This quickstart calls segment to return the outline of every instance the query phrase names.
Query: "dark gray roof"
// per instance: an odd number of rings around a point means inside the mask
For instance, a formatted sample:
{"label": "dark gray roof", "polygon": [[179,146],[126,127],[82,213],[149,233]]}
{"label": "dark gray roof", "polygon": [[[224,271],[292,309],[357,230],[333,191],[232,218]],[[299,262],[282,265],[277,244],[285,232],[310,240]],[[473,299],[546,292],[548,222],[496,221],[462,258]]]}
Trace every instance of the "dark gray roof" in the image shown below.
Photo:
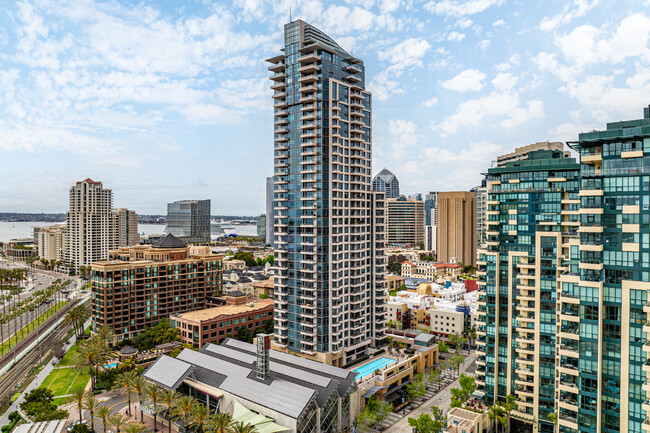
{"label": "dark gray roof", "polygon": [[235,297],[239,297],[246,296],[246,294],[240,291],[236,290],[233,291],[225,294],[225,296]]}
{"label": "dark gray roof", "polygon": [[172,234],[167,234],[165,237],[156,242],[153,246],[155,248],[184,248],[188,245],[182,241]]}
{"label": "dark gray roof", "polygon": [[388,183],[392,181],[395,177],[395,175],[391,172],[388,169],[384,168],[375,176],[381,178],[384,182]]}
{"label": "dark gray roof", "polygon": [[119,351],[120,354],[124,355],[128,355],[137,353],[137,349],[133,348],[135,347],[128,346],[126,346],[119,350]]}

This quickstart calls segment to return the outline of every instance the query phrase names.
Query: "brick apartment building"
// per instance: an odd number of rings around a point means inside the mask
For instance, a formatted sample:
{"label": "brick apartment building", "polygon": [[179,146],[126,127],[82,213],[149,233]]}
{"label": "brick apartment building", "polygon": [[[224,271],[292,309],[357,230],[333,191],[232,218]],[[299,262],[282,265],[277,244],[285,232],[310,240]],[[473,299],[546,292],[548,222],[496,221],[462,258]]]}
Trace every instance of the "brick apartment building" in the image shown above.
{"label": "brick apartment building", "polygon": [[109,326],[113,329],[118,339],[131,338],[148,328],[154,326],[163,318],[169,318],[172,314],[204,309],[206,296],[219,296],[222,291],[222,256],[211,254],[208,247],[190,247],[172,235],[168,235],[154,245],[141,245],[122,248],[109,252],[109,260],[92,263],[92,313],[93,327]]}

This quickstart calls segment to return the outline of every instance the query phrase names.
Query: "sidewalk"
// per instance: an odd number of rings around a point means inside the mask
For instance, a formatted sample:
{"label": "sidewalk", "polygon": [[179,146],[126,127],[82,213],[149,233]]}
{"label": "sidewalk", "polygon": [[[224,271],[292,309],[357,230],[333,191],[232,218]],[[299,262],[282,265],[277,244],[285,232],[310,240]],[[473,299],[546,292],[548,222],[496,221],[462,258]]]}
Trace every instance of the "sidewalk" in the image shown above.
{"label": "sidewalk", "polygon": [[[50,360],[44,367],[35,378],[20,395],[20,396],[0,418],[0,426],[4,426],[9,424],[8,416],[11,412],[19,410],[19,406],[24,400],[24,395],[30,391],[40,386],[48,375],[55,368]],[[69,340],[69,343],[64,345],[66,353],[76,341],[76,336],[73,335]],[[84,326],[84,328],[90,325],[90,319]]]}
{"label": "sidewalk", "polygon": [[[383,431],[383,433],[412,433],[412,428],[408,423],[408,417],[417,418],[420,414],[429,413],[432,406],[437,406],[446,413],[450,407],[451,401],[451,388],[459,387],[458,378],[445,387],[435,395],[422,403],[410,412],[405,415],[393,413],[389,418],[392,420],[399,417],[394,424]],[[466,371],[476,360],[476,355],[473,354],[466,357],[465,361],[461,369],[461,373]]]}

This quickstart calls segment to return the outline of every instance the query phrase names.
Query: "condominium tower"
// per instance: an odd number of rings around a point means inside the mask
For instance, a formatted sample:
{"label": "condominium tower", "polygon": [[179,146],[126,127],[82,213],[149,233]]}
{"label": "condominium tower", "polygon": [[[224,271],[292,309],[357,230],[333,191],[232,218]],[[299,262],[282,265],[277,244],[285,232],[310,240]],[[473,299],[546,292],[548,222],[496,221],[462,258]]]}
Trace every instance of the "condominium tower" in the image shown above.
{"label": "condominium tower", "polygon": [[265,190],[266,202],[266,212],[265,216],[266,220],[265,225],[265,234],[266,244],[273,246],[274,242],[273,220],[274,210],[274,188],[273,177],[267,177],[266,180]]}
{"label": "condominium tower", "polygon": [[564,143],[560,142],[538,142],[528,145],[516,148],[513,152],[498,156],[496,162],[498,167],[505,167],[506,163],[511,162],[528,159],[528,155],[532,152],[540,150],[557,150],[562,151],[566,157],[570,157],[570,152],[564,150]]}
{"label": "condominium tower", "polygon": [[211,238],[211,225],[210,220],[211,204],[210,200],[183,200],[167,204],[167,225],[165,231],[167,233],[172,234],[187,243],[201,243],[210,242]]}
{"label": "condominium tower", "polygon": [[578,237],[571,245],[572,258],[563,276],[559,304],[561,311],[558,319],[560,356],[557,363],[559,393],[556,407],[560,432],[641,432],[650,430],[650,390],[647,374],[650,370],[648,337],[650,332],[650,301],[650,116],[646,107],[643,119],[610,123],[605,130],[580,134],[578,142],[568,144],[580,154],[581,174],[580,207],[581,223]]}
{"label": "condominium tower", "polygon": [[274,103],[275,128],[274,141],[274,163],[275,307],[275,348],[336,365],[342,365],[365,355],[367,349],[385,338],[384,273],[386,261],[384,254],[384,210],[383,193],[373,193],[371,186],[371,94],[365,90],[365,72],[363,62],[349,54],[327,35],[300,19],[285,25],[283,53],[269,59]]}
{"label": "condominium tower", "polygon": [[115,225],[117,240],[117,247],[138,245],[140,242],[140,236],[138,232],[138,217],[135,211],[123,208],[112,209],[113,216],[116,220]]}
{"label": "condominium tower", "polygon": [[76,183],[69,191],[69,210],[66,215],[66,237],[64,259],[68,262],[73,262],[75,267],[90,265],[93,261],[104,260],[108,257],[109,250],[117,248],[118,244],[118,238],[115,223],[115,216],[112,212],[113,199],[112,190],[103,188],[102,183],[88,179]]}
{"label": "condominium tower", "polygon": [[442,262],[450,262],[454,260],[465,265],[476,265],[476,195],[472,192],[462,191],[460,192],[438,192],[438,223],[436,239],[437,243],[437,259]]}
{"label": "condominium tower", "polygon": [[399,197],[400,194],[399,189],[399,182],[395,175],[391,172],[388,169],[384,168],[376,175],[372,181],[373,191],[385,192],[385,199],[391,199]]}
{"label": "condominium tower", "polygon": [[387,242],[392,245],[404,245],[413,247],[417,247],[424,243],[424,216],[423,201],[412,198],[401,197],[386,200],[387,206]]}
{"label": "condominium tower", "polygon": [[517,410],[513,413],[514,423],[524,422],[534,426],[533,431],[553,432],[553,423],[547,416],[555,412],[556,320],[560,311],[556,310],[556,298],[562,258],[568,253],[568,238],[576,234],[579,216],[577,207],[579,167],[574,158],[566,158],[560,150],[530,152],[527,159],[506,163],[504,167],[488,169],[487,236],[485,249],[480,250],[479,271],[479,299],[477,383],[489,404],[513,394],[517,397]]}

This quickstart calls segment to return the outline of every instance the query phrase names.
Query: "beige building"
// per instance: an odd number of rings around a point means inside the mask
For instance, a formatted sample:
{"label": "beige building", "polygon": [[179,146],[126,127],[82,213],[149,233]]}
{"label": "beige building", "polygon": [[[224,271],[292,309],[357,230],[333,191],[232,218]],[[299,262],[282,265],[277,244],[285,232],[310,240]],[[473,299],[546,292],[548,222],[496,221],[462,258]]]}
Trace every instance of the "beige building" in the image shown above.
{"label": "beige building", "polygon": [[387,208],[387,238],[388,244],[394,244],[412,246],[416,247],[424,243],[424,204],[422,200],[400,196],[400,197],[386,200]]}
{"label": "beige building", "polygon": [[568,158],[571,156],[569,151],[564,151],[564,145],[562,142],[547,142],[540,142],[516,148],[514,152],[498,156],[497,159],[497,168],[505,167],[507,162],[519,161],[528,159],[529,153],[538,150],[559,150],[564,152],[564,157]]}
{"label": "beige building", "polygon": [[491,431],[493,422],[490,419],[487,411],[477,413],[466,409],[456,407],[449,410],[447,417],[447,426],[444,431],[444,433],[481,433]]}
{"label": "beige building", "polygon": [[237,269],[238,270],[244,270],[246,267],[246,262],[243,260],[232,259],[230,260],[223,261],[224,271]]}
{"label": "beige building", "polygon": [[434,282],[442,278],[454,280],[460,275],[462,269],[461,265],[454,263],[437,263],[426,261],[405,261],[401,263],[401,275],[406,278],[422,278]]}
{"label": "beige building", "polygon": [[62,260],[64,253],[66,224],[59,224],[38,229],[37,235],[38,255],[41,259],[50,260]]}
{"label": "beige building", "polygon": [[476,266],[476,247],[477,243],[476,224],[476,194],[467,190],[460,192],[440,192],[438,198],[437,257],[440,262],[450,262],[454,261],[467,265]]}
{"label": "beige building", "polygon": [[115,236],[117,237],[118,247],[132,246],[140,244],[140,236],[138,232],[138,217],[135,211],[123,208],[119,208],[117,209],[113,209],[114,227],[116,231]]}

